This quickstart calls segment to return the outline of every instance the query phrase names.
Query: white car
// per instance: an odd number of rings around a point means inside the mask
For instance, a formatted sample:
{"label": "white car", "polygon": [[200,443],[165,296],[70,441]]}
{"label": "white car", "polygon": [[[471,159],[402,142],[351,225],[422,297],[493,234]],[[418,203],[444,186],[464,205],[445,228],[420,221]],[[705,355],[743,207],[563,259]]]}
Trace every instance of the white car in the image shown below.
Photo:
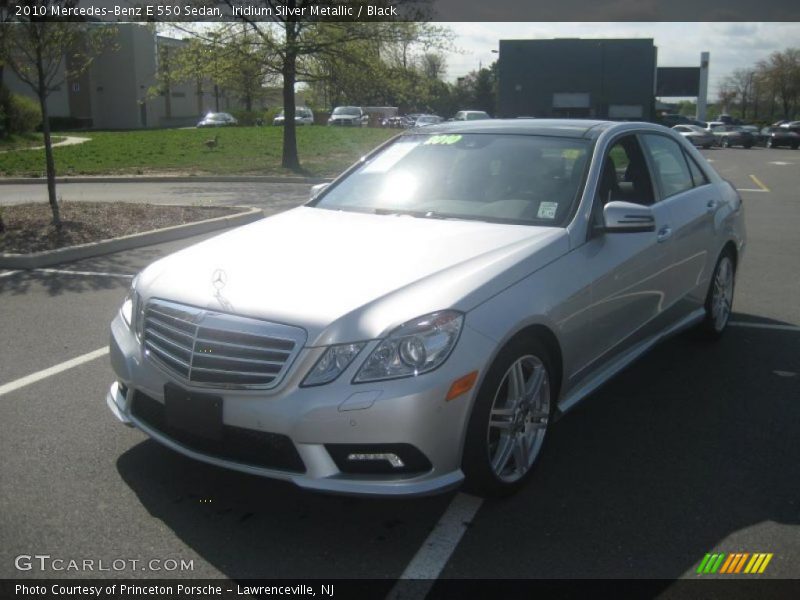
{"label": "white car", "polygon": [[318,187],[307,204],[207,240],[153,263],[138,275],[111,326],[110,360],[116,375],[106,402],[119,421],[136,427],[164,445],[197,460],[246,473],[287,480],[305,488],[339,493],[392,496],[430,494],[466,483],[476,493],[499,496],[517,490],[531,476],[551,423],[665,337],[695,325],[712,339],[724,333],[731,312],[735,275],[745,248],[742,202],[734,188],[717,174],[691,144],[675,132],[654,124],[536,119],[449,123],[411,130],[373,152],[324,189]]}
{"label": "white car", "polygon": [[484,111],[468,110],[458,111],[452,120],[457,121],[467,121],[480,120],[491,119],[488,113]]}
{"label": "white car", "polygon": [[[314,121],[314,115],[311,109],[304,107],[297,107],[295,110],[295,125],[308,126],[313,125]],[[273,125],[278,126],[284,125],[285,119],[284,112],[282,109],[273,120]]]}

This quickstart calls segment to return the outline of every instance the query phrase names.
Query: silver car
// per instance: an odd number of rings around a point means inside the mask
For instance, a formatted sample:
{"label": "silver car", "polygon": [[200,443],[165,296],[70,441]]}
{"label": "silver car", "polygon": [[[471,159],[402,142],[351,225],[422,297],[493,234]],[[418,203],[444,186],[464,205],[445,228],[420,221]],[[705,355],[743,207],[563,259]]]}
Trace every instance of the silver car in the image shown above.
{"label": "silver car", "polygon": [[711,339],[723,334],[730,315],[736,270],[745,249],[742,202],[734,188],[717,174],[691,144],[672,130],[653,124],[540,119],[446,123],[402,134],[361,160],[304,205],[213,238],[155,262],[139,274],[111,327],[111,360],[116,376],[106,403],[121,422],[135,426],[164,445],[197,460],[247,473],[287,480],[308,489],[363,495],[421,495],[466,484],[477,493],[493,495],[512,493],[530,477],[552,422],[665,337],[693,325]]}
{"label": "silver car", "polygon": [[713,133],[703,128],[696,125],[686,124],[678,124],[671,128],[689,140],[693,145],[707,149],[708,149],[717,144],[717,138]]}

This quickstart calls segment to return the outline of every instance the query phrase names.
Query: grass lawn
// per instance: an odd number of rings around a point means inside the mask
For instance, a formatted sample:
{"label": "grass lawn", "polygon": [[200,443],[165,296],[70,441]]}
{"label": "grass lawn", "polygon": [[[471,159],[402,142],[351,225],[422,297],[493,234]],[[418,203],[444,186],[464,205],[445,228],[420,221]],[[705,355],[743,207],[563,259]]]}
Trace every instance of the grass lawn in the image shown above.
{"label": "grass lawn", "polygon": [[[26,134],[18,134],[12,135],[7,138],[0,137],[0,151],[4,151],[19,150],[43,145],[43,135],[40,133],[28,133]],[[63,140],[63,137],[51,136],[52,142],[55,143]]]}
{"label": "grass lawn", "polygon": [[[281,168],[282,128],[266,126],[211,129],[144,130],[120,132],[81,132],[92,141],[53,149],[58,176],[81,175],[171,173],[176,174],[222,174],[297,175]],[[354,162],[362,155],[397,133],[396,130],[372,128],[340,128],[315,126],[298,128],[297,133],[300,161],[307,175],[332,177]],[[29,150],[0,154],[0,176],[42,176],[44,172],[44,151]],[[213,138],[219,134],[218,147],[209,149],[204,142]]]}

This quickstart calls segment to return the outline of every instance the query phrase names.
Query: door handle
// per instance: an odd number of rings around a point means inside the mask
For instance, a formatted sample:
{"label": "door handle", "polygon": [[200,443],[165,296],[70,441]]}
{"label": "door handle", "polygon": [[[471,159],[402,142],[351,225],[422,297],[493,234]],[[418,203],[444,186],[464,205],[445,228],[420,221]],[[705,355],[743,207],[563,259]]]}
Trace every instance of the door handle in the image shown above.
{"label": "door handle", "polygon": [[666,225],[659,230],[657,234],[657,242],[660,243],[664,242],[671,238],[672,234],[672,230],[670,226]]}
{"label": "door handle", "polygon": [[708,211],[713,211],[717,206],[717,201],[714,199],[709,199],[706,205]]}

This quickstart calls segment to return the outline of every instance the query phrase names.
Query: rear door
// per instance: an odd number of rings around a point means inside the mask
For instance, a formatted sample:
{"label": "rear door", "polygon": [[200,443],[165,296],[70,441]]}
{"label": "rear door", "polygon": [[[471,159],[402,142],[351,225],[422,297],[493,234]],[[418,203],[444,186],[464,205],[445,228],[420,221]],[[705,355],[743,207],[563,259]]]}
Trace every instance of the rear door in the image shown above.
{"label": "rear door", "polygon": [[694,160],[675,139],[658,133],[647,133],[640,136],[662,200],[670,209],[672,245],[674,258],[673,273],[673,299],[678,302],[675,312],[676,316],[683,316],[703,303],[710,270],[716,257],[709,256],[714,247],[715,217],[720,205],[717,191]]}

